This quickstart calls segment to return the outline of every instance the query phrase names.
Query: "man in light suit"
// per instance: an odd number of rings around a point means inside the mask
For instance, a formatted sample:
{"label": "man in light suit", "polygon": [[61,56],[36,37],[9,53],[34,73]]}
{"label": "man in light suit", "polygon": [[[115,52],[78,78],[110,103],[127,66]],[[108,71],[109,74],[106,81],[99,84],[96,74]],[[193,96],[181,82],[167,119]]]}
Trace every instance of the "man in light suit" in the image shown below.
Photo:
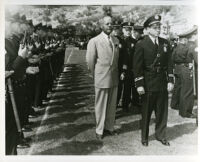
{"label": "man in light suit", "polygon": [[95,107],[96,129],[96,135],[97,139],[102,139],[104,135],[114,135],[118,134],[114,130],[115,115],[117,99],[118,81],[118,68],[119,46],[119,40],[111,35],[112,29],[112,18],[109,16],[105,16],[100,22],[102,31],[100,34],[90,40],[87,47],[86,60],[90,71],[94,79],[95,93]]}

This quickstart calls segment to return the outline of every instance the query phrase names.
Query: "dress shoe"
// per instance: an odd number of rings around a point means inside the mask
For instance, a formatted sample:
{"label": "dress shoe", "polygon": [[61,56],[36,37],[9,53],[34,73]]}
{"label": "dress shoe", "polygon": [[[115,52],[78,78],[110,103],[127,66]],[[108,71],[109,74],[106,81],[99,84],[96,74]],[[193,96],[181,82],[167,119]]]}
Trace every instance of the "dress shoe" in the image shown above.
{"label": "dress shoe", "polygon": [[163,140],[156,139],[159,141],[164,145],[166,146],[170,146],[170,143],[165,139],[161,139]]}
{"label": "dress shoe", "polygon": [[23,142],[24,143],[19,143],[17,146],[17,148],[21,149],[25,148],[29,148],[31,146],[27,143]]}
{"label": "dress shoe", "polygon": [[33,140],[29,137],[25,137],[27,138],[23,138],[22,140],[24,143],[28,143],[32,141]]}
{"label": "dress shoe", "polygon": [[104,131],[103,135],[106,136],[111,136],[118,135],[118,132],[115,130],[112,131],[104,129]]}
{"label": "dress shoe", "polygon": [[148,141],[143,141],[141,142],[143,146],[147,147],[148,145]]}
{"label": "dress shoe", "polygon": [[33,131],[30,127],[29,125],[24,125],[24,127],[22,129],[23,132],[29,132]]}
{"label": "dress shoe", "polygon": [[188,114],[184,117],[189,118],[196,118],[197,116],[196,115],[191,113],[192,114]]}
{"label": "dress shoe", "polygon": [[103,138],[103,136],[99,134],[96,133],[96,137],[98,140],[102,140]]}
{"label": "dress shoe", "polygon": [[36,118],[38,116],[36,115],[31,114],[27,117],[32,118]]}

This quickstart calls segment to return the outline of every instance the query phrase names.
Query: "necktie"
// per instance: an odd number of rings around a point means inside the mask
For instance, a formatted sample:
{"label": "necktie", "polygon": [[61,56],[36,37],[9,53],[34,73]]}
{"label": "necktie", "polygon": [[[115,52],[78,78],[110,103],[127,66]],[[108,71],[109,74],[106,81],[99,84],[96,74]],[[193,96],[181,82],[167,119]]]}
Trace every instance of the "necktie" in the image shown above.
{"label": "necktie", "polygon": [[156,39],[155,40],[154,45],[155,45],[155,49],[157,52],[158,48],[158,45]]}
{"label": "necktie", "polygon": [[109,45],[111,48],[113,52],[113,46],[109,35],[108,38]]}

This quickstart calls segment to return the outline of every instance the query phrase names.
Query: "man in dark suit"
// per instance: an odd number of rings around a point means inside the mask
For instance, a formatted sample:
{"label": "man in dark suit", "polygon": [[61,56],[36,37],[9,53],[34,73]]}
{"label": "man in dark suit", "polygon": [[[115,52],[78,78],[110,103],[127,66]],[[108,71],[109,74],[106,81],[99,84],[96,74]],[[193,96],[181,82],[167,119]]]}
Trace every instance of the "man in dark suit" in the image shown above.
{"label": "man in dark suit", "polygon": [[134,74],[137,90],[142,100],[142,118],[141,127],[142,139],[141,141],[143,146],[148,146],[149,126],[150,121],[152,112],[154,109],[156,118],[155,135],[156,139],[166,146],[170,145],[166,138],[166,132],[168,112],[168,91],[171,91],[173,88],[173,80],[171,60],[171,53],[168,41],[164,39],[159,37],[160,31],[160,24],[161,16],[157,15],[150,17],[145,21],[144,26],[148,34],[143,40],[139,41],[136,45],[135,52],[133,60],[133,68]]}

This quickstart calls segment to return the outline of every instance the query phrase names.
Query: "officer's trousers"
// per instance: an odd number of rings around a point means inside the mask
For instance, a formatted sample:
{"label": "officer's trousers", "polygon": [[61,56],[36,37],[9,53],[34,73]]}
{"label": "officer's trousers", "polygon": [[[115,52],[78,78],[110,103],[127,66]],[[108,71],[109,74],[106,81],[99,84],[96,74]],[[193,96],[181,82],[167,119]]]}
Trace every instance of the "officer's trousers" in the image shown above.
{"label": "officer's trousers", "polygon": [[143,95],[142,96],[142,113],[141,132],[142,140],[143,142],[148,140],[149,132],[149,126],[153,110],[154,110],[156,119],[155,122],[156,122],[155,131],[155,137],[160,140],[165,138],[167,124],[168,112],[168,94],[167,89],[166,91],[152,92],[147,92]]}
{"label": "officer's trousers", "polygon": [[181,84],[180,101],[180,106],[179,113],[182,117],[186,117],[186,116],[191,114],[193,109],[194,103],[193,86],[193,77],[191,75],[191,71],[187,68],[189,67],[183,66],[181,70]]}
{"label": "officer's trousers", "polygon": [[181,85],[181,75],[179,74],[175,74],[175,83],[172,96],[171,102],[171,106],[169,106],[173,109],[179,110],[180,99]]}

